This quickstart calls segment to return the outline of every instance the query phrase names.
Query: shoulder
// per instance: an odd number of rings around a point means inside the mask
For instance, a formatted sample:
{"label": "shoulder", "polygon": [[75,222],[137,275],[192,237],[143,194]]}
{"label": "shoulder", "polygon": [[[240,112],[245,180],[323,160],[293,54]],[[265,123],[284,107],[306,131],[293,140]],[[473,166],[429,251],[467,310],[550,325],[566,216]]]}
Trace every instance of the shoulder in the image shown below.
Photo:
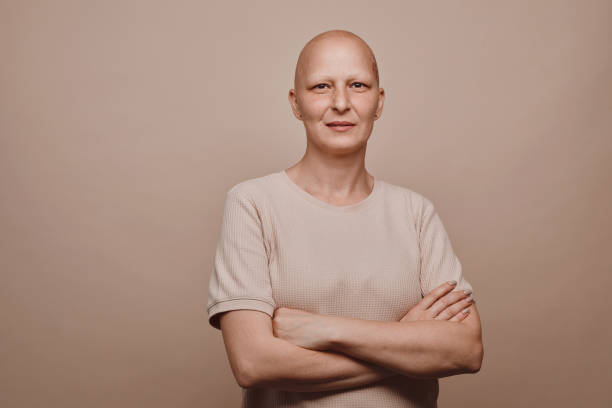
{"label": "shoulder", "polygon": [[240,181],[232,185],[226,192],[226,202],[238,202],[263,213],[267,207],[269,207],[274,200],[273,198],[278,191],[279,182],[278,173],[271,173],[265,175],[251,178]]}
{"label": "shoulder", "polygon": [[395,184],[384,181],[380,181],[385,191],[385,195],[392,201],[397,201],[402,200],[413,214],[416,218],[419,215],[433,210],[433,202],[422,194],[409,187]]}
{"label": "shoulder", "polygon": [[243,197],[257,197],[274,187],[273,186],[277,175],[276,173],[271,173],[265,175],[251,178],[240,181],[234,184],[227,190],[227,194]]}

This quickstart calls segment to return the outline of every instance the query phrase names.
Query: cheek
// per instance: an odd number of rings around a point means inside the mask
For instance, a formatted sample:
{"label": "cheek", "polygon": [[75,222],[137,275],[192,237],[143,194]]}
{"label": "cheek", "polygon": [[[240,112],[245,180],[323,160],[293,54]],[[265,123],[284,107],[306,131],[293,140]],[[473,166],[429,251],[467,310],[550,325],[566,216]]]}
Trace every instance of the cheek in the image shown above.
{"label": "cheek", "polygon": [[[320,95],[320,96],[304,99],[301,104],[301,109],[304,119],[320,120],[321,118],[330,107],[332,105],[332,101],[331,97],[324,95]],[[368,95],[361,95],[357,94],[350,97],[351,106],[362,120],[366,120],[374,116],[377,108],[377,100]]]}
{"label": "cheek", "polygon": [[372,98],[354,98],[353,105],[354,108],[362,119],[366,119],[371,117],[375,114],[377,107],[377,100],[373,100]]}
{"label": "cheek", "polygon": [[324,113],[330,103],[328,98],[322,97],[317,98],[310,98],[303,101],[301,105],[301,109],[303,114],[306,118],[310,117],[315,118],[320,117],[322,113]]}

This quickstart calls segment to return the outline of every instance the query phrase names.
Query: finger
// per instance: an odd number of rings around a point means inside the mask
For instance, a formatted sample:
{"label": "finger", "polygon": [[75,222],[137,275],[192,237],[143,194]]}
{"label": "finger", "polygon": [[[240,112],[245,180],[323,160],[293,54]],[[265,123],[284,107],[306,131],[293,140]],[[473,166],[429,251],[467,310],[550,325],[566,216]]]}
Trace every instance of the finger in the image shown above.
{"label": "finger", "polygon": [[474,300],[473,300],[468,304],[451,318],[449,321],[454,321],[458,322],[463,320],[469,315],[472,310],[472,309],[471,305],[476,301]]}
{"label": "finger", "polygon": [[[466,298],[472,293],[470,290],[462,290],[460,291],[453,291],[447,294],[443,297],[439,299],[430,307],[428,311],[432,317],[435,317],[451,308],[451,313],[454,309],[456,313],[460,310],[457,305],[453,310],[452,308],[454,304]],[[450,315],[446,313],[445,317],[448,318],[452,317],[455,314]]]}
{"label": "finger", "polygon": [[442,284],[435,288],[431,291],[420,301],[418,305],[420,309],[425,310],[427,309],[442,296],[454,289],[456,285],[456,281],[450,281]]}
{"label": "finger", "polygon": [[454,316],[449,321],[459,322],[464,320],[471,312],[472,308],[471,307],[467,307],[465,308]]}

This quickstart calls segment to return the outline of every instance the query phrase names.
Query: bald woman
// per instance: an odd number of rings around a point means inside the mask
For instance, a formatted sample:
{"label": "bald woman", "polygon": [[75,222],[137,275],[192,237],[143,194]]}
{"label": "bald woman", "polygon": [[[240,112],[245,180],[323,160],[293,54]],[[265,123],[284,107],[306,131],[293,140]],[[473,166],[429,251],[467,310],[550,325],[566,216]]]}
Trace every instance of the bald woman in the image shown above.
{"label": "bald woman", "polygon": [[472,295],[473,288],[466,279],[433,202],[413,190],[377,179],[365,169],[366,146],[375,122],[381,116],[385,96],[373,51],[360,37],[348,31],[334,30],[319,34],[305,45],[296,64],[294,87],[288,94],[294,116],[304,124],[307,146],[302,159],[288,169],[237,183],[227,192],[222,223],[209,290],[208,312],[210,325],[221,330],[232,370],[243,391],[243,407],[437,407],[439,377],[479,372],[483,356],[480,320]]}

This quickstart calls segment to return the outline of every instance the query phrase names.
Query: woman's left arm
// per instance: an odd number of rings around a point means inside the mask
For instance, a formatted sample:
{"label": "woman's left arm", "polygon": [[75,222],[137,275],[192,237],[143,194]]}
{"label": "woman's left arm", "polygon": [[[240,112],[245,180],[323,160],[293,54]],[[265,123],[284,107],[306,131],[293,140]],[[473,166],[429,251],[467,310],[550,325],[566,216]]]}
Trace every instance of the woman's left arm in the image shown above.
{"label": "woman's left arm", "polygon": [[468,316],[460,322],[433,320],[422,320],[403,322],[366,320],[336,316],[313,314],[293,309],[283,308],[277,309],[273,323],[275,335],[303,347],[320,350],[333,350],[389,369],[403,375],[415,378],[437,378],[466,373],[474,373],[480,370],[483,357],[483,350],[480,320],[476,306],[472,303]]}
{"label": "woman's left arm", "polygon": [[433,320],[422,320],[407,322],[377,321],[334,317],[334,321],[328,321],[332,325],[328,331],[327,339],[330,349],[382,366],[407,376],[421,378],[436,378],[465,373],[474,373],[480,370],[483,357],[483,349],[480,319],[475,305],[471,304],[468,316],[460,322]]}
{"label": "woman's left arm", "polygon": [[[474,373],[480,370],[483,357],[483,350],[480,318],[476,306],[472,303],[469,315],[459,322],[440,320],[392,321],[378,321],[318,314],[282,307],[275,311],[273,321],[274,334],[299,346],[319,350],[333,350],[392,370],[402,375],[418,378],[437,378],[466,373]],[[455,254],[445,228],[431,201],[417,195],[414,202],[415,224],[420,252],[420,265],[419,280],[422,294],[429,293],[444,281],[457,280],[457,289],[473,289],[463,275],[461,263]]]}

